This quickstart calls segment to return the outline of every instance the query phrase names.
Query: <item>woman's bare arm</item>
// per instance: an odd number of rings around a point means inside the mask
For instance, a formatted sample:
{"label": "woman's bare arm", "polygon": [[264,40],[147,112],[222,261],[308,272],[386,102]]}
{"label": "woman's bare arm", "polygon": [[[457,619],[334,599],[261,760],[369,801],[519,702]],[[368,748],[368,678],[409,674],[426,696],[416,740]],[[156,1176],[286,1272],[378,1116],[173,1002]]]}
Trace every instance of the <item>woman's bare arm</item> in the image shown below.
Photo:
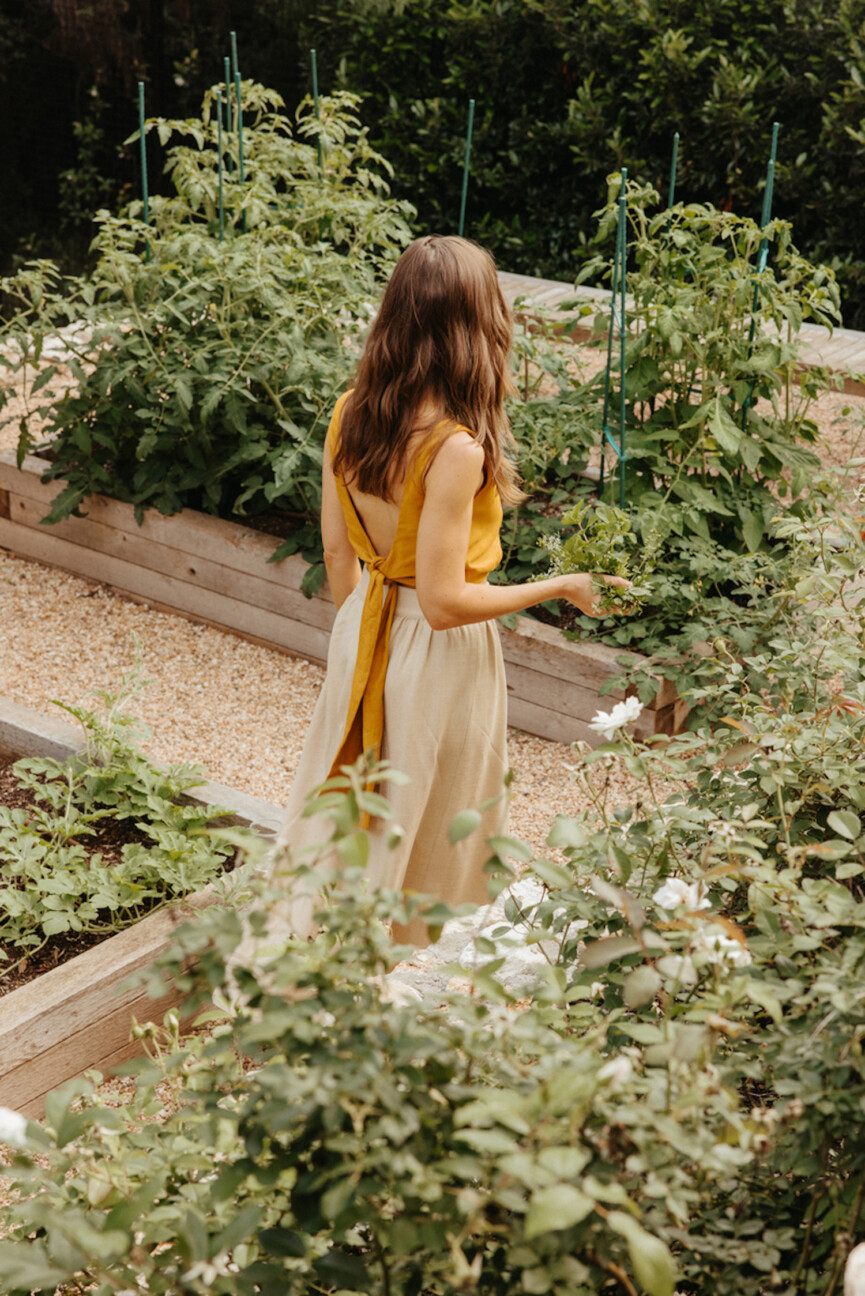
{"label": "woman's bare arm", "polygon": [[[457,432],[439,450],[427,474],[425,498],[418,531],[416,570],[417,593],[421,608],[430,626],[437,630],[475,623],[523,610],[552,598],[563,598],[588,615],[599,615],[590,573],[554,577],[536,582],[511,585],[472,584],[465,580],[465,565],[471,527],[473,500],[483,481],[484,458],[482,449],[467,433]],[[618,577],[604,577],[608,584],[627,586],[628,582]]]}
{"label": "woman's bare arm", "polygon": [[350,541],[347,527],[337,492],[331,461],[329,447],[326,443],[323,463],[321,529],[325,563],[329,585],[337,609],[341,606],[357,585],[361,576],[360,563]]}

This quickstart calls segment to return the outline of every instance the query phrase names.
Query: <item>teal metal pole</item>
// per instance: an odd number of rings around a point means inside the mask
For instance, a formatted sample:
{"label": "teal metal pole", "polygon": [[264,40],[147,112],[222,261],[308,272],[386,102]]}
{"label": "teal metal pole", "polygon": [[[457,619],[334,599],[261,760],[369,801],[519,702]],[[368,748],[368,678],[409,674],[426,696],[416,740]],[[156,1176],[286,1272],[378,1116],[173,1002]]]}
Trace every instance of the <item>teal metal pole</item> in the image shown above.
{"label": "teal metal pole", "polygon": [[[316,51],[313,47],[310,51],[313,91],[314,109],[317,121],[320,123],[320,114],[318,84]],[[318,133],[317,138],[318,165],[320,178],[323,176],[323,155],[321,137]]]}
{"label": "teal metal pole", "polygon": [[225,129],[227,136],[226,144],[227,148],[227,171],[232,171],[232,161],[230,135],[232,130],[231,91],[230,58],[226,55],[224,59],[225,103]]}
{"label": "teal metal pole", "polygon": [[222,128],[223,106],[223,98],[221,90],[217,102],[217,141],[218,163],[218,206],[219,228],[219,242],[224,241],[224,200],[223,177],[223,132]]}
{"label": "teal metal pole", "polygon": [[237,40],[236,31],[230,31],[231,53],[231,60],[232,78],[236,79],[239,69],[237,46]]}
{"label": "teal metal pole", "polygon": [[[750,360],[756,331],[756,315],[759,299],[759,276],[765,271],[768,259],[768,238],[765,231],[771,219],[774,188],[774,180],[779,132],[779,123],[774,121],[770,151],[767,168],[761,215],[761,228],[763,235],[759,246],[757,268],[757,277],[754,282],[754,288],[752,304],[752,315],[749,333],[748,355]],[[741,424],[743,432],[746,426],[747,412],[750,405],[755,382],[753,377],[750,382],[747,396],[743,403]]]}
{"label": "teal metal pole", "polygon": [[620,249],[620,411],[619,446],[620,508],[625,509],[625,472],[626,454],[625,450],[626,418],[626,280],[627,254],[627,197],[626,193],[627,169],[622,167],[621,189],[620,187],[618,230]]}
{"label": "teal metal pole", "polygon": [[[242,107],[241,78],[238,70],[235,74],[236,114],[236,121],[238,137],[238,149],[239,179],[241,187],[245,185],[245,167],[243,137],[243,120]],[[246,233],[246,220],[245,209],[242,209],[241,216],[242,231]]]}
{"label": "teal metal pole", "polygon": [[680,136],[677,130],[673,137],[673,146],[669,180],[667,208],[673,207],[677,175],[678,152]]}
{"label": "teal metal pole", "polygon": [[[149,225],[149,193],[146,148],[145,125],[145,89],[143,81],[138,81],[138,103],[140,146],[141,179],[143,202],[143,220],[145,225]],[[145,241],[145,256],[148,263],[150,259],[150,249],[149,240]]]}
{"label": "teal metal pole", "polygon": [[[627,208],[626,192],[627,169],[622,167],[611,290],[610,326],[608,336],[602,421],[602,448],[599,478],[598,495],[602,496],[605,476],[605,455],[607,442],[613,448],[620,462],[620,499],[624,507],[625,417],[625,306],[626,280],[627,238],[626,230]],[[620,330],[620,417],[619,440],[618,445],[610,433],[609,422],[614,328],[617,322]]]}
{"label": "teal metal pole", "polygon": [[475,105],[475,101],[472,97],[469,101],[468,119],[464,159],[461,200],[458,233],[459,237],[463,237],[464,231],[468,186],[470,170],[470,161]]}

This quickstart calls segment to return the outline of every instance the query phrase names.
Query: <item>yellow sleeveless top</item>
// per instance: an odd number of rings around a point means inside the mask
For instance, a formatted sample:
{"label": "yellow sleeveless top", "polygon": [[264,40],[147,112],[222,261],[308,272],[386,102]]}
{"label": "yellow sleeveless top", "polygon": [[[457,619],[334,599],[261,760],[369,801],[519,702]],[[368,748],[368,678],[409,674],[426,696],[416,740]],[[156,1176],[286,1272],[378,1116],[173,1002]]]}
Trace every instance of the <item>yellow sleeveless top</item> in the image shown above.
{"label": "yellow sleeveless top", "polygon": [[[398,585],[415,587],[417,534],[424,497],[424,473],[433,451],[441,442],[433,436],[412,458],[407,471],[394,541],[387,556],[377,554],[342,478],[335,474],[335,482],[352,546],[369,573],[369,583],[362,612],[357,658],[343,740],[331,766],[330,777],[337,773],[341,765],[352,764],[363,753],[371,750],[376,760],[380,758],[384,726],[384,684],[387,667],[390,630],[396,604]],[[488,472],[483,485],[474,499],[465,573],[468,583],[482,583],[501,561],[502,553],[499,535],[503,514],[498,489]],[[337,402],[328,432],[328,444],[333,458],[338,442],[340,417],[348,392]],[[454,423],[443,439],[462,429]]]}

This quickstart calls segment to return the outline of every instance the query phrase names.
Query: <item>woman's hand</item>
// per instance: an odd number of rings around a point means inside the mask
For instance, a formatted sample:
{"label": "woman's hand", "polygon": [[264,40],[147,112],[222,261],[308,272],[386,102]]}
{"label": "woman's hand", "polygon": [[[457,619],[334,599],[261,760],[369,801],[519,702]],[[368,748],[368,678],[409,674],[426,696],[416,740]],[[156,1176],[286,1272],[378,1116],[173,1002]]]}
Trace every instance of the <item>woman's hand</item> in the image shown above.
{"label": "woman's hand", "polygon": [[[625,588],[630,587],[631,582],[621,577],[588,573],[580,573],[555,578],[562,586],[561,597],[587,615],[595,617],[615,614],[619,609],[612,607],[599,607],[600,592],[597,588],[598,583]],[[620,612],[628,611],[623,608]]]}

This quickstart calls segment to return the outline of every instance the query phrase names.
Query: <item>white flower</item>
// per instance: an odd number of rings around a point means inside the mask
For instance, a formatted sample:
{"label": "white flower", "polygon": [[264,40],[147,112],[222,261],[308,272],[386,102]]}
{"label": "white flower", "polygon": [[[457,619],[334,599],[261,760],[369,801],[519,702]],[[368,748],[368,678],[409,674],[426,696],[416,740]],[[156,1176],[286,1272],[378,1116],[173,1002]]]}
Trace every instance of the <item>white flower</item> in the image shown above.
{"label": "white flower", "polygon": [[627,1082],[633,1074],[633,1065],[630,1058],[625,1055],[620,1055],[605,1062],[600,1068],[597,1074],[597,1078],[602,1081],[608,1081],[612,1089],[617,1089]]}
{"label": "white flower", "polygon": [[693,962],[689,956],[672,954],[664,956],[656,961],[656,969],[663,975],[671,978],[684,986],[692,986],[697,984],[698,978]]}
{"label": "white flower", "polygon": [[698,933],[693,943],[695,948],[706,952],[710,961],[717,966],[726,962],[738,967],[750,964],[752,957],[750,951],[737,940],[729,936],[721,927],[709,925]]}
{"label": "white flower", "polygon": [[612,741],[621,729],[638,718],[643,708],[638,698],[632,697],[615,704],[610,713],[599,711],[589,723],[588,727],[601,735],[608,741]]}
{"label": "white flower", "polygon": [[667,880],[652,896],[653,902],[666,909],[671,910],[684,905],[690,910],[701,910],[711,908],[711,902],[703,895],[703,882],[698,882],[689,884],[679,879],[673,878]]}
{"label": "white flower", "polygon": [[0,1107],[0,1143],[15,1148],[22,1149],[28,1146],[27,1131],[27,1120],[20,1112],[4,1107]]}

